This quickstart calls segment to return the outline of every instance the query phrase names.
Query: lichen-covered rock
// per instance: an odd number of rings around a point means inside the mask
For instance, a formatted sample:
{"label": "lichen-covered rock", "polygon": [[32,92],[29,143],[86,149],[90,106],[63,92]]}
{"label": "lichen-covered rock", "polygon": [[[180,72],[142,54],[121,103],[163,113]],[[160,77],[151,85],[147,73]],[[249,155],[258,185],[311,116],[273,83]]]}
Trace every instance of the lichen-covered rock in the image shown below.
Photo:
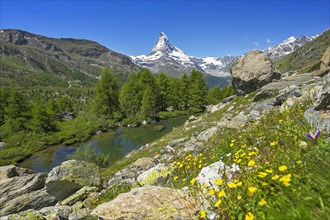
{"label": "lichen-covered rock", "polygon": [[218,130],[219,129],[215,126],[216,127],[212,127],[202,132],[197,136],[197,140],[202,141],[208,141]]}
{"label": "lichen-covered rock", "polygon": [[271,82],[275,79],[279,79],[281,75],[275,67],[272,62],[267,55],[266,55],[261,51],[252,51],[239,59],[233,64],[231,68],[231,72],[232,84],[235,90],[236,94],[241,95],[247,94],[252,92]]}
{"label": "lichen-covered rock", "polygon": [[31,209],[24,211],[14,214],[6,216],[0,217],[0,220],[46,220],[46,218],[39,212],[35,210]]}
{"label": "lichen-covered rock", "polygon": [[82,201],[87,198],[90,193],[95,192],[99,189],[98,188],[94,186],[86,186],[82,188],[75,193],[59,203],[62,205],[68,205],[70,206],[79,201]]}
{"label": "lichen-covered rock", "polygon": [[194,214],[197,212],[198,206],[193,199],[184,192],[180,190],[163,187],[153,186],[146,186],[142,187],[136,188],[127,193],[120,194],[113,201],[99,205],[91,214],[103,219],[153,219],[182,219],[193,220],[199,218]]}
{"label": "lichen-covered rock", "polygon": [[155,165],[155,161],[156,162],[154,158],[148,157],[142,157],[138,159],[133,163],[134,166],[139,168],[143,168],[147,167],[151,165]]}
{"label": "lichen-covered rock", "polygon": [[165,164],[158,164],[158,165],[144,172],[140,175],[137,178],[137,179],[141,186],[142,185],[147,185],[158,184],[165,181],[167,178],[172,172],[172,168],[169,167],[164,165]]}
{"label": "lichen-covered rock", "polygon": [[61,165],[54,168],[50,171],[46,180],[46,187],[48,192],[55,197],[60,201],[65,199],[77,191],[85,186],[92,186],[101,187],[101,180],[100,176],[99,169],[96,165],[90,163],[73,160],[69,160],[62,163]]}

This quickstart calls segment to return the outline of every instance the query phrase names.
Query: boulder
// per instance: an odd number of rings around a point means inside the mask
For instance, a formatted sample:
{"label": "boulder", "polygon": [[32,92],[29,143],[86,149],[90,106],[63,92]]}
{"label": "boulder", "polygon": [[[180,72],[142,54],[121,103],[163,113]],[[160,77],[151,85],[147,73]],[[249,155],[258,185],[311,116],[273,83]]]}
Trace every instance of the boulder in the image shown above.
{"label": "boulder", "polygon": [[90,210],[87,208],[84,208],[80,209],[74,209],[72,213],[70,214],[68,219],[71,220],[85,220],[89,218],[87,218],[90,214]]}
{"label": "boulder", "polygon": [[321,62],[320,69],[325,69],[330,67],[330,45],[325,52],[321,59]]}
{"label": "boulder", "polygon": [[61,165],[54,168],[50,171],[46,180],[46,184],[47,192],[57,198],[57,200],[61,201],[73,194],[77,191],[85,186],[92,186],[101,187],[101,179],[99,169],[96,165],[86,162],[73,160],[69,160],[62,163]]}
{"label": "boulder", "polygon": [[15,213],[29,209],[39,209],[46,206],[54,205],[57,201],[54,197],[48,194],[44,188],[47,174],[39,173],[35,173],[34,171],[23,168],[18,167],[11,165],[7,166],[0,167],[0,216]]}
{"label": "boulder", "polygon": [[198,217],[194,214],[197,213],[198,206],[193,199],[184,192],[180,190],[156,186],[146,186],[133,189],[129,192],[118,195],[115,199],[109,202],[101,204],[92,211],[92,215],[94,215],[101,219],[193,219],[198,219]]}
{"label": "boulder", "polygon": [[281,75],[275,67],[269,57],[262,52],[257,50],[249,53],[242,57],[233,64],[231,68],[231,72],[232,84],[234,88],[237,95],[242,95],[250,93],[273,81],[275,79],[279,79]]}
{"label": "boulder", "polygon": [[150,169],[150,165],[155,165],[155,159],[150,157],[142,157],[138,159],[132,164],[136,167],[138,168],[142,168],[149,167]]}

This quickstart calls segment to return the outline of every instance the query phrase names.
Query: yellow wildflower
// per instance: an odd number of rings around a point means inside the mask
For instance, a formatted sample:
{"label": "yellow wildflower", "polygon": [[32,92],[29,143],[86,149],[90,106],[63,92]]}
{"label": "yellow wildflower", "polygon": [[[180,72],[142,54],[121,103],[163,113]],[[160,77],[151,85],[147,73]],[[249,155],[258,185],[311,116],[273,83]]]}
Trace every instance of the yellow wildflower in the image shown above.
{"label": "yellow wildflower", "polygon": [[209,191],[209,195],[214,195],[215,194],[215,190],[214,189],[210,189]]}
{"label": "yellow wildflower", "polygon": [[241,181],[237,183],[236,184],[237,187],[241,187],[242,185],[242,181]]}
{"label": "yellow wildflower", "polygon": [[253,220],[254,219],[254,215],[250,212],[248,212],[245,216],[245,220]]}
{"label": "yellow wildflower", "polygon": [[189,166],[188,164],[186,167],[187,170],[191,168],[190,164]]}
{"label": "yellow wildflower", "polygon": [[256,152],[248,152],[250,153],[247,155],[252,156],[256,155]]}
{"label": "yellow wildflower", "polygon": [[282,172],[286,170],[287,170],[287,166],[283,165],[278,168],[280,172],[281,170]]}
{"label": "yellow wildflower", "polygon": [[285,175],[278,180],[281,182],[286,186],[290,186],[289,182],[291,181],[291,174],[286,174],[288,175]]}
{"label": "yellow wildflower", "polygon": [[234,141],[236,140],[231,140],[232,143],[236,142]]}
{"label": "yellow wildflower", "polygon": [[222,190],[218,193],[218,197],[224,197],[225,196],[225,192]]}
{"label": "yellow wildflower", "polygon": [[281,119],[280,118],[279,123],[282,123],[284,121]]}
{"label": "yellow wildflower", "polygon": [[194,185],[196,181],[196,180],[197,179],[193,178],[190,183],[192,184],[190,185]]}
{"label": "yellow wildflower", "polygon": [[223,180],[217,179],[216,179],[213,181],[217,184],[215,185],[221,186],[223,184]]}
{"label": "yellow wildflower", "polygon": [[261,185],[264,186],[270,185],[266,182],[261,181]]}
{"label": "yellow wildflower", "polygon": [[229,183],[227,184],[229,188],[236,188],[236,184],[232,182],[233,183]]}
{"label": "yellow wildflower", "polygon": [[240,159],[235,162],[239,164],[240,162],[241,164],[241,159]]}
{"label": "yellow wildflower", "polygon": [[272,173],[274,171],[271,169],[266,169],[267,174],[268,173]]}
{"label": "yellow wildflower", "polygon": [[267,203],[263,197],[258,203],[260,206],[263,206]]}
{"label": "yellow wildflower", "polygon": [[183,167],[183,163],[181,163],[179,167],[182,168]]}
{"label": "yellow wildflower", "polygon": [[206,184],[205,183],[201,185],[201,189],[202,189],[206,188]]}
{"label": "yellow wildflower", "polygon": [[257,188],[255,187],[248,187],[248,195],[251,196],[257,191]]}
{"label": "yellow wildflower", "polygon": [[264,178],[269,174],[265,172],[264,172],[260,172],[256,175],[260,178]]}
{"label": "yellow wildflower", "polygon": [[202,164],[200,164],[199,163],[198,168],[202,168]]}
{"label": "yellow wildflower", "polygon": [[280,176],[278,175],[274,175],[272,178],[272,180],[276,180],[279,179]]}
{"label": "yellow wildflower", "polygon": [[179,177],[178,176],[174,176],[173,180],[174,178],[174,181],[177,181]]}
{"label": "yellow wildflower", "polygon": [[199,217],[203,219],[206,217],[206,213],[205,210],[201,210],[199,214]]}
{"label": "yellow wildflower", "polygon": [[255,161],[254,160],[250,160],[248,163],[248,166],[251,167],[255,165]]}
{"label": "yellow wildflower", "polygon": [[271,141],[270,146],[276,146],[278,144],[275,140],[274,142],[272,142]]}
{"label": "yellow wildflower", "polygon": [[214,207],[219,207],[222,201],[223,200],[219,200],[215,203]]}
{"label": "yellow wildflower", "polygon": [[241,194],[240,196],[239,194],[237,197],[237,200],[241,200],[242,198]]}
{"label": "yellow wildflower", "polygon": [[233,147],[234,145],[234,143],[230,143],[230,147]]}

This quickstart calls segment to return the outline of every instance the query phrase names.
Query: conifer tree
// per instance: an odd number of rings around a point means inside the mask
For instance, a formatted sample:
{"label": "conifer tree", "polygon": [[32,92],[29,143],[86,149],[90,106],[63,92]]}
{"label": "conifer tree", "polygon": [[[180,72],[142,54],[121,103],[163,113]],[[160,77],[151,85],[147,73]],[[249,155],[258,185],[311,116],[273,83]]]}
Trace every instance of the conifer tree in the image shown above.
{"label": "conifer tree", "polygon": [[102,115],[109,118],[114,119],[114,114],[120,110],[119,100],[118,97],[118,93],[119,91],[117,83],[115,79],[112,75],[110,69],[103,69],[102,71],[100,80],[96,86],[95,106],[95,110],[97,114]]}

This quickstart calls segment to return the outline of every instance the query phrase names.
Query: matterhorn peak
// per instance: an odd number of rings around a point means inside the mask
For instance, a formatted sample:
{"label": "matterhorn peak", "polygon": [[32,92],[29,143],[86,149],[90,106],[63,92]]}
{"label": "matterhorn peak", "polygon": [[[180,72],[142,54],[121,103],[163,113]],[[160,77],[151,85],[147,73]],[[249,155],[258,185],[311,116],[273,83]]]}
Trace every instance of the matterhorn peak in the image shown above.
{"label": "matterhorn peak", "polygon": [[152,50],[152,53],[156,53],[157,51],[166,52],[170,53],[171,52],[174,50],[174,46],[169,42],[168,38],[165,33],[161,32],[158,39],[156,44],[155,45]]}

